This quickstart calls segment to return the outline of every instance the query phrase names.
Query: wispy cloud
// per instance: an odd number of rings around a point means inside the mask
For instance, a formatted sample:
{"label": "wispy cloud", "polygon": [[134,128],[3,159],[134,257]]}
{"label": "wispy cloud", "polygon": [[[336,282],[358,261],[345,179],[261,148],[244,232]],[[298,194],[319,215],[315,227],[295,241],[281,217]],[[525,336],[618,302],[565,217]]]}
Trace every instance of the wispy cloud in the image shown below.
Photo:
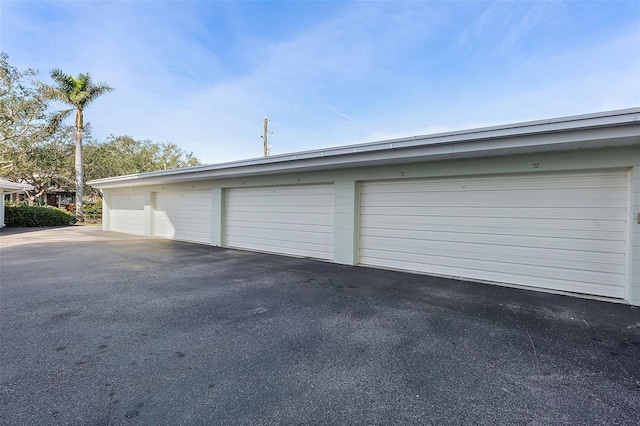
{"label": "wispy cloud", "polygon": [[331,111],[340,116],[354,123],[357,123],[357,121],[353,118],[339,111],[332,107],[327,105],[327,108]]}
{"label": "wispy cloud", "polygon": [[457,129],[469,127],[640,105],[640,58],[629,52],[639,52],[640,12],[629,4],[513,2],[455,4],[430,2],[282,3],[166,2],[3,2],[0,33],[3,48],[16,66],[40,68],[44,79],[49,69],[57,67],[73,73],[90,71],[96,80],[107,82],[117,90],[96,102],[86,114],[96,137],[103,139],[110,134],[128,134],[136,138],[175,142],[209,163],[261,155],[260,135],[263,117],[300,127],[294,131],[276,131],[274,153]]}
{"label": "wispy cloud", "polygon": [[458,45],[481,54],[500,55],[519,54],[522,46],[533,33],[543,32],[547,26],[554,22],[564,8],[562,3],[538,2],[496,2],[492,3],[479,3],[485,7],[479,14],[460,34],[458,38]]}

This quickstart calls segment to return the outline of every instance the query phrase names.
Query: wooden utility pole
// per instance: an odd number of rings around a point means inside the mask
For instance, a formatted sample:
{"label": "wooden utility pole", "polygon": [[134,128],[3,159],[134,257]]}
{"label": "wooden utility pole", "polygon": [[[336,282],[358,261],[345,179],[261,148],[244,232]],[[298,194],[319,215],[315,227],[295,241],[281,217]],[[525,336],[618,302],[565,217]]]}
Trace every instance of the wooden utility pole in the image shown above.
{"label": "wooden utility pole", "polygon": [[267,157],[268,155],[268,120],[266,116],[265,116],[264,120],[263,133],[263,145],[264,157]]}

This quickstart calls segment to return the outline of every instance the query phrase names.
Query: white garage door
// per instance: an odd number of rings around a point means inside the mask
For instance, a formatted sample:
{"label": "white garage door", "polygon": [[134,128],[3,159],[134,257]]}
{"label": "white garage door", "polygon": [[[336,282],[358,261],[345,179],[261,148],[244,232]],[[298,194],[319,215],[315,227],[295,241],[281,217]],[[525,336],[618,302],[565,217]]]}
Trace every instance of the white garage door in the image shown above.
{"label": "white garage door", "polygon": [[138,235],[144,235],[144,194],[132,193],[127,194],[115,194],[111,195],[109,226],[111,231],[121,232]]}
{"label": "white garage door", "polygon": [[314,185],[310,186],[231,189],[226,191],[226,246],[310,257],[329,260],[333,258],[333,214],[334,194],[333,185]]}
{"label": "white garage door", "polygon": [[207,190],[201,191],[187,191],[157,192],[155,198],[154,229],[154,235],[162,237],[186,241],[211,244],[211,192]]}
{"label": "white garage door", "polygon": [[627,196],[628,172],[624,170],[561,174],[520,174],[516,175],[361,183],[360,232],[360,264],[393,268],[443,275],[545,288],[619,298],[625,298],[627,237]]}

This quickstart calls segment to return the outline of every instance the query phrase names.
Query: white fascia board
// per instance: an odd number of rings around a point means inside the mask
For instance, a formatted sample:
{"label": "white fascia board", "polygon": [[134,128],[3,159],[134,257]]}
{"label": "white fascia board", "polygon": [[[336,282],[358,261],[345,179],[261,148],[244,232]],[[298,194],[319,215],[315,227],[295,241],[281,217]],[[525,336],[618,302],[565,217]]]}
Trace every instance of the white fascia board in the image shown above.
{"label": "white fascia board", "polygon": [[629,109],[553,119],[422,136],[308,151],[240,161],[93,180],[87,183],[98,188],[111,188],[124,186],[161,184],[206,179],[303,171],[313,171],[404,162],[437,161],[450,159],[510,155],[514,152],[548,152],[581,149],[597,149],[612,146],[637,146],[640,142],[640,108]]}
{"label": "white fascia board", "polygon": [[33,189],[33,186],[28,184],[18,183],[13,182],[1,179],[0,180],[0,188],[4,193],[19,191],[29,190]]}

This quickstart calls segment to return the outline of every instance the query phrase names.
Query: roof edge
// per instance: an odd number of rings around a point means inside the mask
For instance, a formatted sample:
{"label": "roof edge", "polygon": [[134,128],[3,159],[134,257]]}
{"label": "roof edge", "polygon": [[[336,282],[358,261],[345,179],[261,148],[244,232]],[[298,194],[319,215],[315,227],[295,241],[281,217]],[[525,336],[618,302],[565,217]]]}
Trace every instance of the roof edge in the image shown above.
{"label": "roof edge", "polygon": [[92,180],[86,183],[98,187],[119,182],[123,183],[175,175],[196,174],[203,172],[219,171],[253,166],[266,165],[319,158],[361,154],[374,151],[397,150],[422,146],[431,146],[453,144],[459,145],[480,140],[502,139],[512,137],[520,137],[538,134],[564,132],[587,129],[640,124],[640,107],[624,109],[515,123],[408,137],[303,151],[229,162],[143,173]]}
{"label": "roof edge", "polygon": [[14,182],[2,179],[0,179],[0,189],[4,190],[7,189],[15,191],[16,190],[22,191],[27,190],[29,190],[33,189],[33,186],[29,184],[19,183]]}

